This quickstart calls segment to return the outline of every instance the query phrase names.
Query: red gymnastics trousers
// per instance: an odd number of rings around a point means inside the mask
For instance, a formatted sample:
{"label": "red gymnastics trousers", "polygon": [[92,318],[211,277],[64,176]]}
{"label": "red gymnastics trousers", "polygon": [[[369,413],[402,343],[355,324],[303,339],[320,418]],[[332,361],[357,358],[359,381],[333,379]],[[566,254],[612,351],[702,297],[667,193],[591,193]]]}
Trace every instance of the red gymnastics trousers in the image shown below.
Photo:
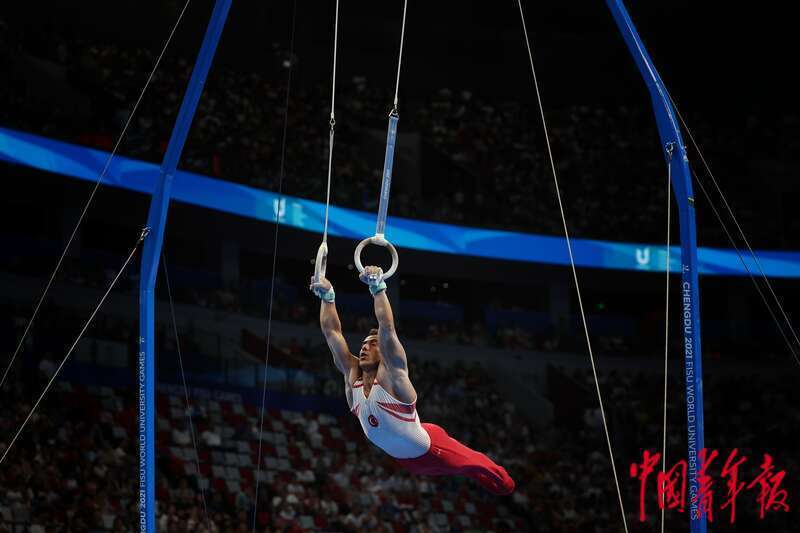
{"label": "red gymnastics trousers", "polygon": [[473,450],[449,436],[443,428],[434,424],[422,423],[423,427],[430,437],[431,443],[429,450],[423,456],[407,459],[394,459],[401,465],[414,474],[436,476],[464,476],[474,479],[490,492],[497,495],[504,495],[509,494],[515,489],[515,483],[504,468],[496,464],[484,454]]}

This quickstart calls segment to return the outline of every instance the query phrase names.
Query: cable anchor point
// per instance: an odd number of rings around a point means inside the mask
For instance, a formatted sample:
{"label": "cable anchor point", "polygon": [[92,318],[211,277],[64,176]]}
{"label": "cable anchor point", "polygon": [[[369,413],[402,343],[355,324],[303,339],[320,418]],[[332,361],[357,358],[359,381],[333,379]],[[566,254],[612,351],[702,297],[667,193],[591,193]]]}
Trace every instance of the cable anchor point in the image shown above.
{"label": "cable anchor point", "polygon": [[146,226],[142,228],[141,233],[139,238],[139,242],[141,242],[150,235],[152,229],[148,226]]}
{"label": "cable anchor point", "polygon": [[665,149],[668,156],[668,158],[671,162],[675,147],[675,142],[667,142],[665,146]]}

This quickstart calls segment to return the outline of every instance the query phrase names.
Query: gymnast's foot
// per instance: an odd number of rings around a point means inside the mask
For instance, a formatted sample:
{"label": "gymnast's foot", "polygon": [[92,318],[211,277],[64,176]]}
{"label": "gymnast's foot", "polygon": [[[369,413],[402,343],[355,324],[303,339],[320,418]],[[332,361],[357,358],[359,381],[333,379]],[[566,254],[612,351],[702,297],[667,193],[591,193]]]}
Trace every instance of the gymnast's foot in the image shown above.
{"label": "gymnast's foot", "polygon": [[474,472],[472,477],[478,481],[484,488],[493,494],[498,495],[507,495],[514,491],[515,485],[514,481],[503,467],[496,466],[489,469],[481,467],[477,467]]}

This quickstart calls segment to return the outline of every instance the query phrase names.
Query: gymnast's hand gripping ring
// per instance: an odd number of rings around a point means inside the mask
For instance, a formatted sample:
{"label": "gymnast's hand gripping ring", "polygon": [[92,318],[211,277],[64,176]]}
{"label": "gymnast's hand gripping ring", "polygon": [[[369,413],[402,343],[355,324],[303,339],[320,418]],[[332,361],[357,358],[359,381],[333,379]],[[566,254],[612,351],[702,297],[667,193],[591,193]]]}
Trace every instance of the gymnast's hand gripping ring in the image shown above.
{"label": "gymnast's hand gripping ring", "polygon": [[388,280],[397,270],[399,262],[399,257],[397,251],[393,245],[381,235],[375,235],[375,236],[367,238],[361,241],[356,248],[354,254],[354,261],[359,273],[363,273],[364,269],[361,260],[361,254],[366,245],[373,244],[387,248],[391,255],[392,260],[392,264],[388,271],[384,273],[380,281]]}

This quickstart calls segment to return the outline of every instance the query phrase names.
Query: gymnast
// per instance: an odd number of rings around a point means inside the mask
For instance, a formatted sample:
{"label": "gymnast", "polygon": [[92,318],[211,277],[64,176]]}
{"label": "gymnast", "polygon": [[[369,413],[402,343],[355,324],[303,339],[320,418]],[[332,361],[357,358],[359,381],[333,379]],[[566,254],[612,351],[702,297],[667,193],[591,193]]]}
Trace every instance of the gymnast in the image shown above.
{"label": "gymnast", "polygon": [[334,363],[344,377],[346,398],[351,411],[358,419],[367,438],[412,473],[432,476],[443,475],[464,476],[474,479],[494,495],[505,495],[514,491],[515,483],[503,467],[496,464],[484,454],[471,449],[449,436],[443,428],[433,424],[420,422],[416,409],[417,394],[409,378],[406,353],[398,338],[382,272],[379,267],[367,266],[359,278],[368,285],[374,299],[374,309],[379,328],[371,330],[362,342],[358,357],[351,353],[344,338],[335,304],[335,293],[331,282],[322,276],[316,283],[312,276],[310,288],[321,300],[320,321],[322,331],[333,355]]}

